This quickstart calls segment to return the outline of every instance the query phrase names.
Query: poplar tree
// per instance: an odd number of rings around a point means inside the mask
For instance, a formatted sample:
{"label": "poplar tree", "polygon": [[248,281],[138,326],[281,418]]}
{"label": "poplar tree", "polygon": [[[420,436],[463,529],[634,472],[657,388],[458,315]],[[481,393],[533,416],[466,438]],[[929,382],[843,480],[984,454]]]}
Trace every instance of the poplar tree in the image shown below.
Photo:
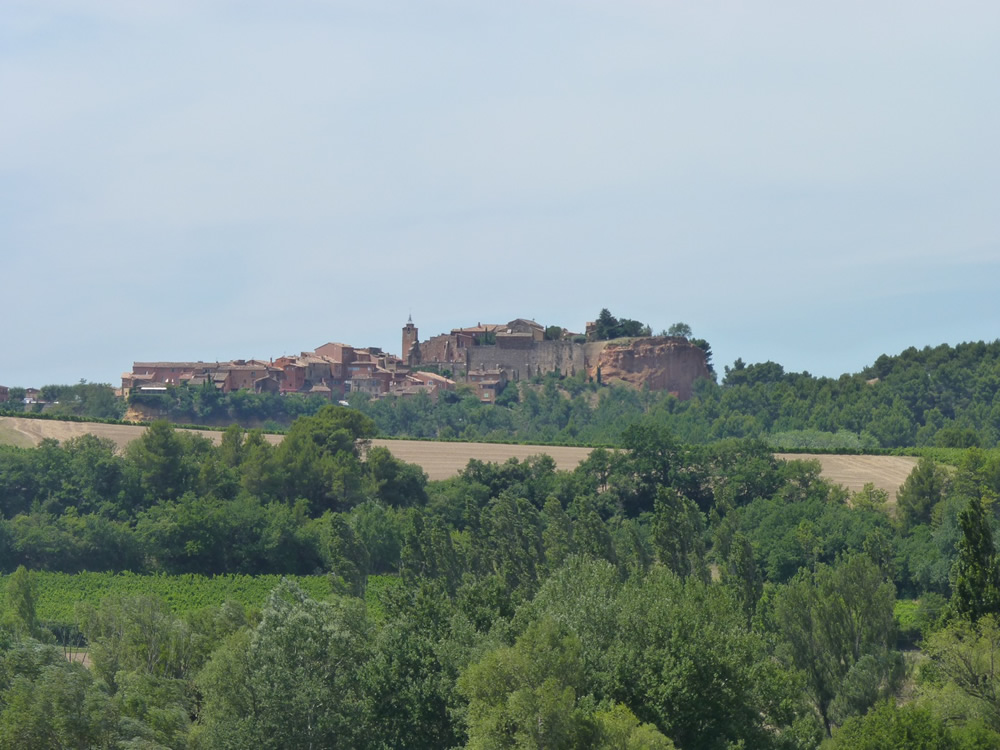
{"label": "poplar tree", "polygon": [[959,514],[959,522],[962,533],[958,546],[958,557],[955,564],[953,608],[957,614],[974,622],[984,615],[1000,613],[1000,572],[997,565],[997,555],[988,514],[984,510],[982,501],[975,497],[970,500],[968,507]]}

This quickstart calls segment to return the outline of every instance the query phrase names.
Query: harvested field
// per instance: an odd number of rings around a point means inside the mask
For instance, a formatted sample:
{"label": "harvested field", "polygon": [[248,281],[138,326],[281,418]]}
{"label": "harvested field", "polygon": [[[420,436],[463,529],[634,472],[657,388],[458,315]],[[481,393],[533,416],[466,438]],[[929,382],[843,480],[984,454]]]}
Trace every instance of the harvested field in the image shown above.
{"label": "harvested field", "polygon": [[512,457],[522,460],[532,455],[547,454],[553,458],[559,470],[572,470],[589,455],[591,448],[577,447],[524,445],[395,440],[374,440],[372,444],[387,447],[397,459],[420,465],[432,480],[446,479],[459,473],[468,463],[470,459],[477,459],[481,461],[502,463]]}
{"label": "harvested field", "polygon": [[5,423],[0,423],[0,444],[5,445],[12,445],[18,447],[32,447],[35,443],[30,437],[17,430]]}
{"label": "harvested field", "polygon": [[918,458],[897,456],[820,455],[804,454],[775,454],[780,458],[788,460],[817,460],[821,463],[823,477],[844,486],[852,492],[860,491],[866,483],[870,482],[888,493],[890,506],[895,503],[896,492],[918,462]]}
{"label": "harvested field", "polygon": [[[502,462],[512,457],[520,459],[544,453],[553,457],[559,470],[571,470],[589,455],[590,448],[525,445],[396,440],[375,440],[372,444],[386,447],[399,459],[420,465],[432,480],[444,479],[455,475],[473,458],[483,461]],[[889,493],[890,502],[894,502],[896,491],[916,464],[918,459],[910,457],[794,454],[777,454],[779,458],[791,460],[815,459],[820,461],[823,476],[846,487],[852,492],[860,490],[868,481]],[[141,426],[117,425],[8,417],[0,417],[0,443],[28,446],[38,444],[43,438],[53,438],[60,441],[88,433],[111,439],[121,448],[140,435],[145,428]],[[194,431],[218,443],[223,433],[216,431]],[[283,437],[279,435],[267,435],[268,440],[277,444]]]}
{"label": "harvested field", "polygon": [[[521,460],[527,457],[544,453],[552,456],[559,470],[572,470],[590,454],[590,448],[546,446],[375,439],[373,445],[386,447],[398,459],[420,465],[432,480],[446,479],[459,473],[472,458],[487,462],[504,462],[513,456]],[[26,446],[37,445],[44,437],[62,441],[88,433],[113,440],[121,449],[141,435],[145,428],[141,426],[59,421],[9,417],[0,417],[0,443],[15,444]],[[210,439],[218,445],[222,432],[189,430]],[[282,440],[282,435],[265,435],[266,439],[276,444]]]}
{"label": "harvested field", "polygon": [[[4,438],[7,433],[11,432],[28,441],[27,445],[36,445],[46,438],[51,438],[60,441],[78,437],[84,434],[93,434],[99,437],[112,439],[120,449],[141,435],[145,426],[108,424],[11,417],[0,417],[0,441],[7,442]],[[202,435],[218,443],[221,439],[222,432],[212,431],[184,430]],[[279,442],[282,436],[266,436],[274,442]]]}

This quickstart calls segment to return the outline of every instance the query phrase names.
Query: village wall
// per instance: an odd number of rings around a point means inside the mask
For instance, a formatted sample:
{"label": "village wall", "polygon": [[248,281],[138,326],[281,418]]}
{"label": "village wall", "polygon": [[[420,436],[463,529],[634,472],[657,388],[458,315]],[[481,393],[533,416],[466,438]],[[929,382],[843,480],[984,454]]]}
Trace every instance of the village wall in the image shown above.
{"label": "village wall", "polygon": [[517,348],[493,345],[474,346],[467,349],[469,370],[502,370],[509,380],[519,380],[550,372],[556,372],[571,376],[587,370],[584,345],[563,341],[540,341],[529,344],[527,348]]}

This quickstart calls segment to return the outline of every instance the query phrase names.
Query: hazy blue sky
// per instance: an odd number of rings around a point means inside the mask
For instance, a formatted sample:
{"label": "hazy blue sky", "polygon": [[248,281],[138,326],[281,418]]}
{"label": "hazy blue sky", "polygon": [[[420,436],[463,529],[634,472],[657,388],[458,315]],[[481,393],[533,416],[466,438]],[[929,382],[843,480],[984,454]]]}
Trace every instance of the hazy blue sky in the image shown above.
{"label": "hazy blue sky", "polygon": [[661,329],[682,320],[713,345],[718,369],[735,359],[780,361],[787,369],[837,376],[907,347],[1000,338],[1000,4],[993,2],[521,2],[283,2],[2,0],[0,11],[0,296],[5,330],[0,351],[0,384],[23,386],[87,380],[115,382],[134,360],[205,360],[281,356],[335,340],[399,351],[401,327],[411,312],[423,338],[457,326],[527,317],[579,331],[602,307]]}

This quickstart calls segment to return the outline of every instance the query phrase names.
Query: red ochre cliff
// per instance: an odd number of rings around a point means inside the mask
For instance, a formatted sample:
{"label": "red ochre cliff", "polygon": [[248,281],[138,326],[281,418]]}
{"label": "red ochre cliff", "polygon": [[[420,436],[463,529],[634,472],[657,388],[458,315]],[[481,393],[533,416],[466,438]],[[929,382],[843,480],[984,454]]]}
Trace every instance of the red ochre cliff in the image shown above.
{"label": "red ochre cliff", "polygon": [[640,387],[646,385],[650,390],[671,392],[681,399],[691,398],[693,384],[696,379],[710,377],[703,350],[683,338],[671,337],[652,337],[617,341],[604,342],[598,351],[595,343],[587,346],[595,349],[588,352],[587,363],[589,376],[597,378],[599,367],[601,381],[607,383],[619,381]]}

